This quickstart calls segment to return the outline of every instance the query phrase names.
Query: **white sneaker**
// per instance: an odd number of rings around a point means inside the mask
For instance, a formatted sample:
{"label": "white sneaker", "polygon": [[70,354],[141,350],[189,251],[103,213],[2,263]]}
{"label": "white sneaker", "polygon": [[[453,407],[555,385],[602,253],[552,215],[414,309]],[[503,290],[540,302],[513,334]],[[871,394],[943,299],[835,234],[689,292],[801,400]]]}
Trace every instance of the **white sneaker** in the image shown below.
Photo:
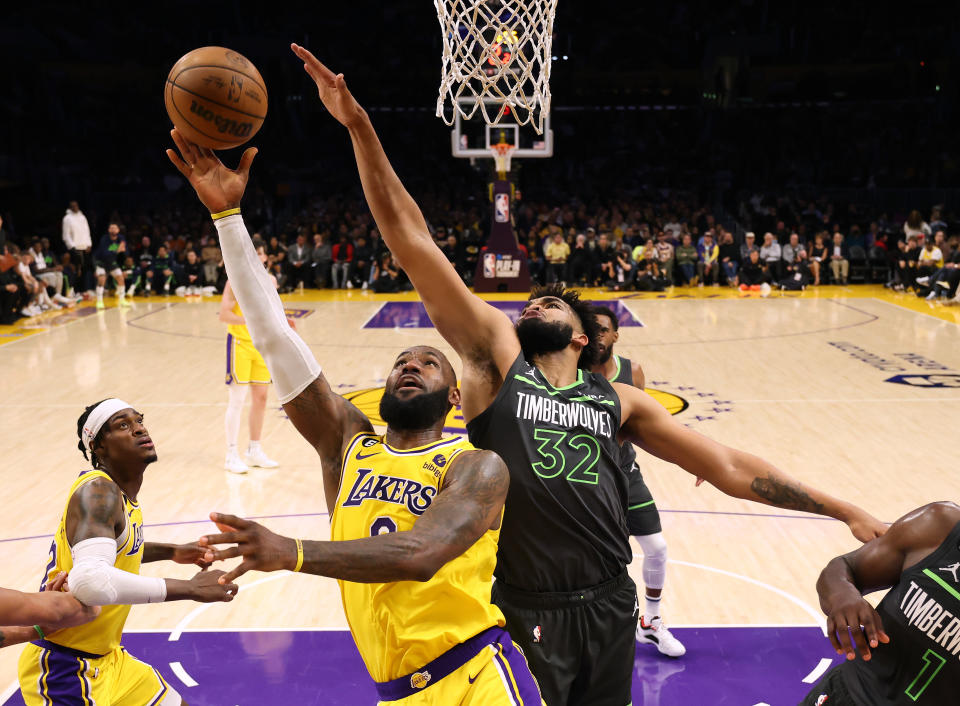
{"label": "white sneaker", "polygon": [[126,292],[126,296],[131,297],[133,297],[135,293],[136,285],[132,284],[127,288]]}
{"label": "white sneaker", "polygon": [[269,458],[261,448],[254,452],[248,450],[246,454],[246,462],[250,467],[271,468],[275,468],[279,466],[279,463]]}
{"label": "white sneaker", "polygon": [[353,289],[354,286],[353,285],[352,281],[348,280],[347,280],[346,284],[346,288],[349,289]]}
{"label": "white sneaker", "polygon": [[916,283],[920,285],[927,285],[929,282],[929,276],[923,276],[925,277],[920,277],[916,279]]}
{"label": "white sneaker", "polygon": [[246,474],[250,468],[241,460],[237,454],[229,454],[226,456],[224,468],[228,471],[237,474]]}
{"label": "white sneaker", "polygon": [[643,644],[647,643],[656,645],[659,652],[665,655],[676,658],[682,656],[686,653],[686,648],[669,631],[663,624],[659,616],[654,616],[648,624],[645,617],[641,614],[636,633],[637,642]]}
{"label": "white sneaker", "polygon": [[364,291],[368,289],[368,283],[367,281],[363,281],[362,286],[362,290],[364,290]]}

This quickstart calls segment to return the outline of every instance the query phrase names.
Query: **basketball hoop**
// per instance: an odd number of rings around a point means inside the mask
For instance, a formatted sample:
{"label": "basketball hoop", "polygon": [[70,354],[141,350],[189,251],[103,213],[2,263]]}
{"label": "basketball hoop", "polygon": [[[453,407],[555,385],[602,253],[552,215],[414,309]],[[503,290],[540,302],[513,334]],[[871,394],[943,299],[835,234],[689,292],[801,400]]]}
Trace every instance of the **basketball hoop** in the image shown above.
{"label": "basketball hoop", "polygon": [[510,172],[511,166],[511,157],[514,150],[516,149],[515,146],[507,143],[499,143],[490,146],[490,149],[493,154],[495,164],[495,168],[499,178],[506,179],[506,174]]}
{"label": "basketball hoop", "polygon": [[[530,124],[538,134],[542,134],[545,115],[549,113],[551,97],[549,87],[553,25],[557,0],[434,0],[443,35],[442,75],[436,114],[451,126],[458,111],[468,121],[479,109],[487,124],[496,124],[507,114],[518,124]],[[449,117],[445,108],[448,97],[452,106]]]}

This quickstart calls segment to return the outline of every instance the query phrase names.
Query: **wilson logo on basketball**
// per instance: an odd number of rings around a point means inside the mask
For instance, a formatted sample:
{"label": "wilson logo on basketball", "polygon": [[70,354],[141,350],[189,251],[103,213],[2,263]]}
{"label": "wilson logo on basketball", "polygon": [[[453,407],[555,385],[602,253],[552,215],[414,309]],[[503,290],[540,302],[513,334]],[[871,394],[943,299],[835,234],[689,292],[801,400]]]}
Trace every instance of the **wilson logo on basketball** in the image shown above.
{"label": "wilson logo on basketball", "polygon": [[253,122],[239,122],[235,120],[227,118],[217,114],[193,100],[191,103],[190,111],[205,120],[213,124],[219,133],[224,134],[228,134],[235,137],[242,138],[249,136],[253,129]]}

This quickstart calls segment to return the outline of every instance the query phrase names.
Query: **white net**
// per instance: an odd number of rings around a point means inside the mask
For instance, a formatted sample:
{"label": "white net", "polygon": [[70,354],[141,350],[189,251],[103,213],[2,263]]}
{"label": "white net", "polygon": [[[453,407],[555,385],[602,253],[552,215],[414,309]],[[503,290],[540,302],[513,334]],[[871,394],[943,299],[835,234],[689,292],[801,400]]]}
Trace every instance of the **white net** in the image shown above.
{"label": "white net", "polygon": [[557,0],[434,0],[443,35],[443,54],[442,75],[436,114],[451,126],[458,111],[467,121],[479,110],[486,124],[496,124],[506,116],[518,124],[530,124],[538,134],[542,134],[545,115],[549,113],[551,96],[549,86],[553,25]]}

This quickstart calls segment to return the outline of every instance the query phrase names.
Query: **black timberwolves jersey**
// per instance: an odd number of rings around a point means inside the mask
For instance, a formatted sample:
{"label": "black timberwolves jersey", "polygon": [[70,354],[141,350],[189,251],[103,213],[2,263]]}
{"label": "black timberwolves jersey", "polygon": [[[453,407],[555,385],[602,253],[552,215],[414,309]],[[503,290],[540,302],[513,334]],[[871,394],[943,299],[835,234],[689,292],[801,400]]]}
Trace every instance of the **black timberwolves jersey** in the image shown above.
{"label": "black timberwolves jersey", "polygon": [[[633,386],[634,384],[632,373],[632,361],[621,356],[617,356],[618,366],[616,374],[611,380],[611,382],[621,383]],[[631,472],[636,459],[636,451],[632,443],[625,441],[621,444],[620,461],[621,468],[626,474]]]}
{"label": "black timberwolves jersey", "polygon": [[898,584],[889,591],[877,608],[891,642],[871,649],[872,657],[868,663],[860,659],[840,665],[849,693],[859,702],[870,706],[917,705],[941,706],[960,703],[960,573],[960,522],[938,549],[915,565],[904,571]]}
{"label": "black timberwolves jersey", "polygon": [[506,502],[495,577],[511,586],[532,592],[570,591],[601,583],[620,574],[631,559],[624,509],[627,498],[627,477],[620,469],[620,448],[616,438],[621,419],[620,400],[604,376],[578,370],[578,382],[563,388],[554,388],[534,365],[521,355],[514,361],[493,403],[466,426],[472,445],[498,453],[509,467],[511,482]]}

